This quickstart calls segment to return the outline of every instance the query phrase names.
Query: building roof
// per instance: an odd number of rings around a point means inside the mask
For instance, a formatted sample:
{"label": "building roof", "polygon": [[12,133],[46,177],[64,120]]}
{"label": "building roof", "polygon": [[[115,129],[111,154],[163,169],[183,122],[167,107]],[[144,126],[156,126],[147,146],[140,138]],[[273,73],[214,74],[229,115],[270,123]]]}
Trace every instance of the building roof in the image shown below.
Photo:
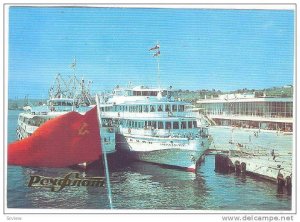
{"label": "building roof", "polygon": [[228,103],[245,102],[293,102],[293,98],[283,98],[259,97],[250,98],[246,97],[247,98],[232,98],[228,99],[224,98],[206,99],[198,100],[197,103],[200,104],[204,104],[211,103],[209,104],[218,103]]}

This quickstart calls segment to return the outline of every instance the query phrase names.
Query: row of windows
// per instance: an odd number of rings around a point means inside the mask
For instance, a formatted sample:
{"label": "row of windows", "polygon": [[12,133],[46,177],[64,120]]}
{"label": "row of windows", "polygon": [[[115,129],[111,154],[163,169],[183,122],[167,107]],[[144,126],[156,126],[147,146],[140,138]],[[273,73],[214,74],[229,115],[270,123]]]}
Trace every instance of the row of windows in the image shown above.
{"label": "row of windows", "polygon": [[155,129],[189,129],[196,128],[197,126],[197,122],[195,121],[171,121],[164,122],[162,121],[141,121],[124,120],[124,121],[120,124],[129,128],[136,128]]}
{"label": "row of windows", "polygon": [[284,117],[292,117],[293,109],[293,103],[291,102],[255,102],[241,103],[236,103],[214,104],[202,104],[201,107],[205,109],[206,114],[228,114],[249,115],[262,116],[266,116],[277,117],[275,116]]}
{"label": "row of windows", "polygon": [[105,111],[126,112],[141,112],[139,113],[146,112],[184,112],[185,108],[184,105],[180,105],[174,104],[175,105],[167,104],[160,104],[158,105],[118,105],[111,107],[101,107],[101,111]]}
{"label": "row of windows", "polygon": [[73,103],[68,101],[50,101],[49,104],[51,106],[73,106]]}
{"label": "row of windows", "polygon": [[[156,96],[158,95],[158,91],[133,91],[133,96]],[[167,91],[163,91],[162,96],[166,96],[167,95]]]}
{"label": "row of windows", "polygon": [[20,121],[25,123],[26,124],[33,126],[37,126],[38,127],[42,125],[44,123],[50,119],[38,118],[27,118],[23,116],[20,116],[19,119]]}

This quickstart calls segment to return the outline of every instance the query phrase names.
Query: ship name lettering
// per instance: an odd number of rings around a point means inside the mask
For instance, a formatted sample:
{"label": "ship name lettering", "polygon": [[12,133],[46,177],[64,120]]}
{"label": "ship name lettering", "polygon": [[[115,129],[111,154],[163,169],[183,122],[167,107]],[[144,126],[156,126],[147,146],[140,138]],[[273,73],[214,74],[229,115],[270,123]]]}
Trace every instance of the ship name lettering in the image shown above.
{"label": "ship name lettering", "polygon": [[46,177],[38,175],[31,175],[29,180],[28,187],[42,187],[49,188],[53,192],[57,192],[69,186],[80,186],[99,187],[103,187],[104,185],[104,177],[87,177],[81,178],[79,173],[76,173],[72,172],[68,174],[63,178],[56,178]]}

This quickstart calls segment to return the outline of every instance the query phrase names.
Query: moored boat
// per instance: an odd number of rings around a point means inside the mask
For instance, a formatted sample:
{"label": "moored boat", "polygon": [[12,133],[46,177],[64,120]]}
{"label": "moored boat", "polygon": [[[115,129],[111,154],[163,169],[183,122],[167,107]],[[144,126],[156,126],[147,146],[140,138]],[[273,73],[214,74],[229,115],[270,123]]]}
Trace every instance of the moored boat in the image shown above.
{"label": "moored boat", "polygon": [[201,127],[197,125],[197,120],[195,116],[192,112],[187,112],[186,108],[189,104],[182,101],[176,101],[173,97],[171,89],[153,88],[142,86],[133,87],[129,86],[125,88],[116,87],[113,91],[112,95],[103,96],[101,106],[101,118],[109,118],[115,122],[117,126],[116,131],[116,141],[117,149],[125,152],[134,159],[168,166],[184,168],[189,171],[195,171],[198,162],[206,149],[209,147],[210,141],[207,127]]}

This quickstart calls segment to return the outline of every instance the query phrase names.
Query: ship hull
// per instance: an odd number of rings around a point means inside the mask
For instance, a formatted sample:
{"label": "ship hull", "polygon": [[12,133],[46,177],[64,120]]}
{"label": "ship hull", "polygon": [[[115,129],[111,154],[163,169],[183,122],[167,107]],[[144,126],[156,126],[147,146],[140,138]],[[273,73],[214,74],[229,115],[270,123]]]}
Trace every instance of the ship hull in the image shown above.
{"label": "ship hull", "polygon": [[191,140],[177,140],[177,141],[172,138],[166,138],[162,139],[145,137],[117,134],[117,148],[124,152],[126,152],[131,159],[147,162],[171,167],[183,169],[187,171],[195,172],[197,166],[201,159],[201,157],[209,146],[209,142],[208,139],[198,138]]}

